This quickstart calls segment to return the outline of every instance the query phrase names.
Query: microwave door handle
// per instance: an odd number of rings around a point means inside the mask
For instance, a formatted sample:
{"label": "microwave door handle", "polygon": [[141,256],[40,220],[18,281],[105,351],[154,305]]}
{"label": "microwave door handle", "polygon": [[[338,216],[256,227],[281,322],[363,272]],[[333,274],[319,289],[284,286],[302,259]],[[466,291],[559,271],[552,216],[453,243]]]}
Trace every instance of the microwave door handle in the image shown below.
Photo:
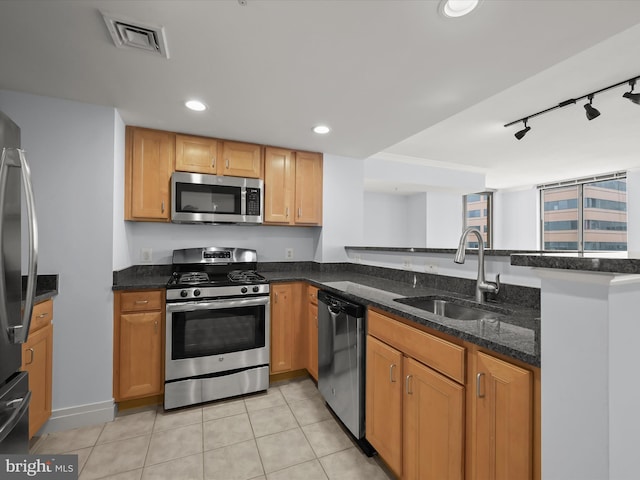
{"label": "microwave door handle", "polygon": [[2,331],[2,335],[6,337],[6,341],[10,342],[9,331],[8,313],[7,308],[7,295],[5,274],[4,241],[4,223],[6,202],[6,188],[8,176],[8,166],[6,161],[7,153],[7,148],[3,148],[0,160],[0,327]]}
{"label": "microwave door handle", "polygon": [[23,343],[26,341],[30,327],[35,295],[37,275],[38,239],[38,231],[34,197],[31,179],[31,172],[22,149],[16,149],[18,153],[19,158],[28,216],[29,245],[28,272],[24,311],[21,326],[11,327],[10,334],[12,343]]}

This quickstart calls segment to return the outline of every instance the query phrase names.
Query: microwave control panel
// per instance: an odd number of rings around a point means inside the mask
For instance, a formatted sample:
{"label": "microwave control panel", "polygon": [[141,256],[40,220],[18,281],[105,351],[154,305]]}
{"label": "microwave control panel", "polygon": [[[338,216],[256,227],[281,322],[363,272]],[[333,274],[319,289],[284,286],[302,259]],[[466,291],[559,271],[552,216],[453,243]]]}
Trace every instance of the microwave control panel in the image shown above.
{"label": "microwave control panel", "polygon": [[246,188],[246,215],[253,216],[261,216],[260,196],[260,192],[261,193],[259,188]]}

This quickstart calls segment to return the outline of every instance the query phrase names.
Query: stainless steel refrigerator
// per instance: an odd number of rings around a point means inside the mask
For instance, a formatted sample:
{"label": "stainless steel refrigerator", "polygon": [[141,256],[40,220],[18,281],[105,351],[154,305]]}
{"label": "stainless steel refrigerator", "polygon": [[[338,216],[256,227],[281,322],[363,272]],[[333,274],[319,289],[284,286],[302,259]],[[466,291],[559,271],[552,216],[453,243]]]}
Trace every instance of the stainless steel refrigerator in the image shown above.
{"label": "stainless steel refrigerator", "polygon": [[[26,372],[21,372],[21,347],[28,335],[35,291],[37,263],[37,227],[29,167],[25,159],[24,151],[20,149],[20,128],[7,116],[0,111],[0,318],[0,454],[28,454],[29,437],[28,410],[31,394],[28,387],[28,377]],[[28,261],[27,286],[23,304],[21,261],[22,240],[21,229],[21,205],[23,187],[28,219]]]}

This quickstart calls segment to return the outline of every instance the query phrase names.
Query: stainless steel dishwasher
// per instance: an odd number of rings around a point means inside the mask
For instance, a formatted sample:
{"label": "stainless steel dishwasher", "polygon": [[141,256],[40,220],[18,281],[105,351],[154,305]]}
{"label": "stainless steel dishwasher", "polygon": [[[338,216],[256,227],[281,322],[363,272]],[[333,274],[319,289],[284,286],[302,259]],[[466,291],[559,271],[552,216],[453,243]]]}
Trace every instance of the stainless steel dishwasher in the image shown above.
{"label": "stainless steel dishwasher", "polygon": [[320,290],[318,296],[318,387],[321,394],[331,409],[353,435],[365,453],[369,455],[373,453],[371,446],[364,440],[365,430],[365,313],[364,307],[325,291]]}

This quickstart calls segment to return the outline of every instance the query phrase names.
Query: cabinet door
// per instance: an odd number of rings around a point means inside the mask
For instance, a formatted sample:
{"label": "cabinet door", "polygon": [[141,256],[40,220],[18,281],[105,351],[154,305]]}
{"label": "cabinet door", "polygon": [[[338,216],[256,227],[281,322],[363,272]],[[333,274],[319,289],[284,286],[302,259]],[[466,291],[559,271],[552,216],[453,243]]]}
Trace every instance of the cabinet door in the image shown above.
{"label": "cabinet door", "polygon": [[293,222],[293,200],[295,176],[294,153],[288,150],[267,147],[265,150],[265,174],[264,183],[265,187],[264,198],[265,214],[263,223],[289,224]]}
{"label": "cabinet door", "polygon": [[317,303],[308,302],[308,309],[307,325],[308,331],[308,360],[307,369],[312,377],[317,381],[318,377],[318,308]]}
{"label": "cabinet door", "polygon": [[170,180],[174,165],[175,139],[174,133],[128,127],[127,134],[132,137],[126,141],[130,147],[126,164],[125,184],[125,220],[170,221]]}
{"label": "cabinet door", "polygon": [[224,141],[223,146],[222,161],[218,168],[218,174],[223,175],[256,178],[261,178],[262,170],[262,149],[260,145]]}
{"label": "cabinet door", "polygon": [[532,472],[532,372],[480,352],[477,355],[477,367],[476,416],[473,443],[476,454],[475,478],[479,480],[492,480],[531,479]]}
{"label": "cabinet door", "polygon": [[366,401],[366,437],[393,471],[399,478],[402,474],[402,410],[403,376],[402,353],[371,336],[367,336]]}
{"label": "cabinet door", "polygon": [[403,409],[404,416],[403,425],[403,480],[462,480],[464,459],[463,453],[464,437],[464,387],[411,358],[404,358],[405,393]]}
{"label": "cabinet door", "polygon": [[30,332],[27,342],[22,345],[22,370],[28,372],[29,389],[32,393],[31,402],[29,408],[29,438],[33,436],[51,416],[52,372],[52,351],[53,325],[49,323],[34,332]]}
{"label": "cabinet door", "polygon": [[117,400],[127,399],[160,394],[163,386],[162,371],[162,356],[161,352],[162,342],[162,312],[140,312],[120,315],[119,344],[119,394]]}
{"label": "cabinet door", "polygon": [[175,170],[180,171],[208,174],[216,174],[218,165],[218,151],[219,143],[217,140],[203,137],[190,136],[184,135],[176,135],[176,165]]}
{"label": "cabinet door", "polygon": [[322,221],[322,181],[323,177],[322,162],[322,155],[317,153],[296,152],[295,180],[295,224],[321,225]]}

